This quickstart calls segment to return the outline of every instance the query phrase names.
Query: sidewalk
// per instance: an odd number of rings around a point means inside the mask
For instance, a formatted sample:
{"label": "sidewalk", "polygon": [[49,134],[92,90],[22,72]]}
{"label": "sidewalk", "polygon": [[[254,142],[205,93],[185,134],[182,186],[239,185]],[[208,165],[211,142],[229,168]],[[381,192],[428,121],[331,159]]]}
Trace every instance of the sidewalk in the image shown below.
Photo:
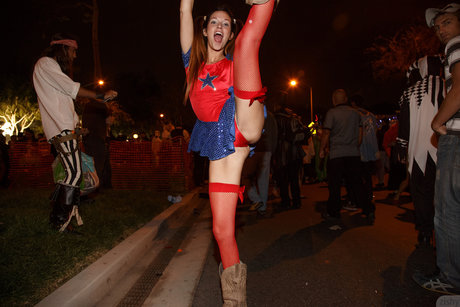
{"label": "sidewalk", "polygon": [[[192,276],[187,287],[181,289],[193,289],[174,294],[175,298],[183,302],[193,300],[193,290],[198,281],[211,238],[209,230],[210,213],[205,210],[199,214],[200,206],[203,207],[203,200],[199,198],[200,187],[185,196],[180,203],[174,204],[95,262],[70,280],[36,305],[40,307],[49,306],[69,307],[96,306],[116,306],[137,280],[143,269],[161,253],[164,247],[157,242],[162,242],[162,236],[181,226],[185,220],[193,219],[194,215],[201,219],[186,238],[193,248],[198,245],[198,251],[204,251],[203,256],[198,253],[182,253],[181,257],[189,263],[195,261],[194,266],[195,270],[182,276]],[[176,273],[168,267],[159,282],[160,287],[164,289],[168,288],[165,276],[173,277],[184,273]],[[162,291],[155,288],[154,297],[162,299]],[[180,268],[181,262],[176,260],[173,267]],[[189,245],[182,248],[183,251],[192,251]],[[199,236],[200,240],[192,240]],[[208,233],[207,237],[201,234]],[[153,302],[153,297],[148,299]]]}

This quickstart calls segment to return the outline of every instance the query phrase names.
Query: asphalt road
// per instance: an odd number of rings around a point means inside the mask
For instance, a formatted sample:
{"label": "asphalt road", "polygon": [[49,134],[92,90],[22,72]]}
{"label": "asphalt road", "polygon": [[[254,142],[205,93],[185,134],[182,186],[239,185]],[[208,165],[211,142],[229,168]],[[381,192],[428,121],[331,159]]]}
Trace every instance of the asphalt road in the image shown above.
{"label": "asphalt road", "polygon": [[[411,278],[414,270],[432,270],[435,264],[434,249],[419,249],[415,247],[417,234],[414,228],[414,213],[413,206],[408,196],[402,198],[403,204],[399,206],[392,204],[385,199],[389,191],[378,191],[374,193],[376,206],[376,220],[374,225],[369,226],[359,212],[342,211],[342,221],[337,224],[341,229],[333,230],[336,224],[323,221],[320,214],[324,208],[328,195],[327,184],[303,185],[301,191],[304,196],[301,209],[292,210],[279,210],[277,205],[279,199],[270,200],[269,212],[264,218],[246,210],[247,206],[239,207],[237,217],[237,240],[242,261],[248,264],[248,275],[247,290],[249,306],[435,306],[439,295],[425,290],[414,283]],[[201,278],[196,290],[193,307],[222,306],[218,272],[219,254],[214,241],[208,254]]]}

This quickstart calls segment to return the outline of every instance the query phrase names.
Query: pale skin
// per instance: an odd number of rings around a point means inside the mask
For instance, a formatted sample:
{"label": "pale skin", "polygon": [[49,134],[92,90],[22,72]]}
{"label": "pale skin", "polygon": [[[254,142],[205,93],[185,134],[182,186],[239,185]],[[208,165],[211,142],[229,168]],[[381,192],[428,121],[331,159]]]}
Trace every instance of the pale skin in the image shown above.
{"label": "pale skin", "polygon": [[[203,36],[208,37],[207,50],[207,64],[215,63],[225,58],[224,49],[226,45],[230,40],[235,39],[234,35],[231,31],[232,20],[226,12],[220,11],[216,11],[210,17],[207,28],[203,30]],[[240,184],[242,168],[245,160],[250,152],[249,147],[235,147],[235,152],[219,160],[211,160],[209,166],[209,178],[210,182],[217,182],[238,185]],[[235,96],[236,106],[236,120],[239,130],[249,143],[255,143],[260,137],[264,122],[263,105],[256,101],[249,107],[250,100],[241,99]],[[192,9],[193,11],[194,0],[182,0],[180,7],[180,37],[181,49],[185,54],[191,48],[194,36]]]}
{"label": "pale skin", "polygon": [[[460,108],[460,66],[457,62],[453,67],[451,72],[452,76],[452,85],[451,89],[447,94],[443,102],[431,124],[432,129],[437,133],[444,136],[447,132],[445,124]],[[460,35],[460,22],[455,14],[447,13],[436,18],[434,24],[434,29],[437,36],[443,44],[447,44],[453,37]]]}

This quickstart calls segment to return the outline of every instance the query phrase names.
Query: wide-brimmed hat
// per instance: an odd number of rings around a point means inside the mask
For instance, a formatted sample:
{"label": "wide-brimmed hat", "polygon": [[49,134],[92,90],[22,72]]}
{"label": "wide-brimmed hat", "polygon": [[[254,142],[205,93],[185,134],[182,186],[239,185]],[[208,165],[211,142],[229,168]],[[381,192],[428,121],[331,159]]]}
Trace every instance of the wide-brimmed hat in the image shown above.
{"label": "wide-brimmed hat", "polygon": [[427,9],[425,14],[426,20],[428,26],[431,27],[434,25],[434,20],[438,15],[446,13],[453,13],[457,12],[460,8],[460,4],[456,3],[452,3],[445,6],[445,7],[441,9],[437,8],[429,8]]}

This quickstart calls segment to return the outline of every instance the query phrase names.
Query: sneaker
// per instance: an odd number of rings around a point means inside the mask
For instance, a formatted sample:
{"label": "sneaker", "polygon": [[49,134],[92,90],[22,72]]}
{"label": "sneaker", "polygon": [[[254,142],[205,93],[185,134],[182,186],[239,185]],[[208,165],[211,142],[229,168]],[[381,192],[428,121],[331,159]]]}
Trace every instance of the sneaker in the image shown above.
{"label": "sneaker", "polygon": [[357,211],[358,209],[359,208],[355,204],[351,202],[347,202],[347,204],[343,205],[342,208],[349,211]]}
{"label": "sneaker", "polygon": [[257,203],[252,204],[248,210],[249,211],[255,211],[259,209],[259,208],[263,206],[264,205],[260,202],[255,202]]}
{"label": "sneaker", "polygon": [[332,221],[336,222],[340,220],[340,213],[337,215],[330,215],[329,213],[325,212],[324,211],[321,215],[324,220],[328,221]]}
{"label": "sneaker", "polygon": [[444,275],[440,272],[436,273],[432,275],[425,275],[420,272],[417,272],[412,275],[414,281],[420,286],[427,290],[450,295],[456,294],[460,294],[460,289],[451,284]]}

